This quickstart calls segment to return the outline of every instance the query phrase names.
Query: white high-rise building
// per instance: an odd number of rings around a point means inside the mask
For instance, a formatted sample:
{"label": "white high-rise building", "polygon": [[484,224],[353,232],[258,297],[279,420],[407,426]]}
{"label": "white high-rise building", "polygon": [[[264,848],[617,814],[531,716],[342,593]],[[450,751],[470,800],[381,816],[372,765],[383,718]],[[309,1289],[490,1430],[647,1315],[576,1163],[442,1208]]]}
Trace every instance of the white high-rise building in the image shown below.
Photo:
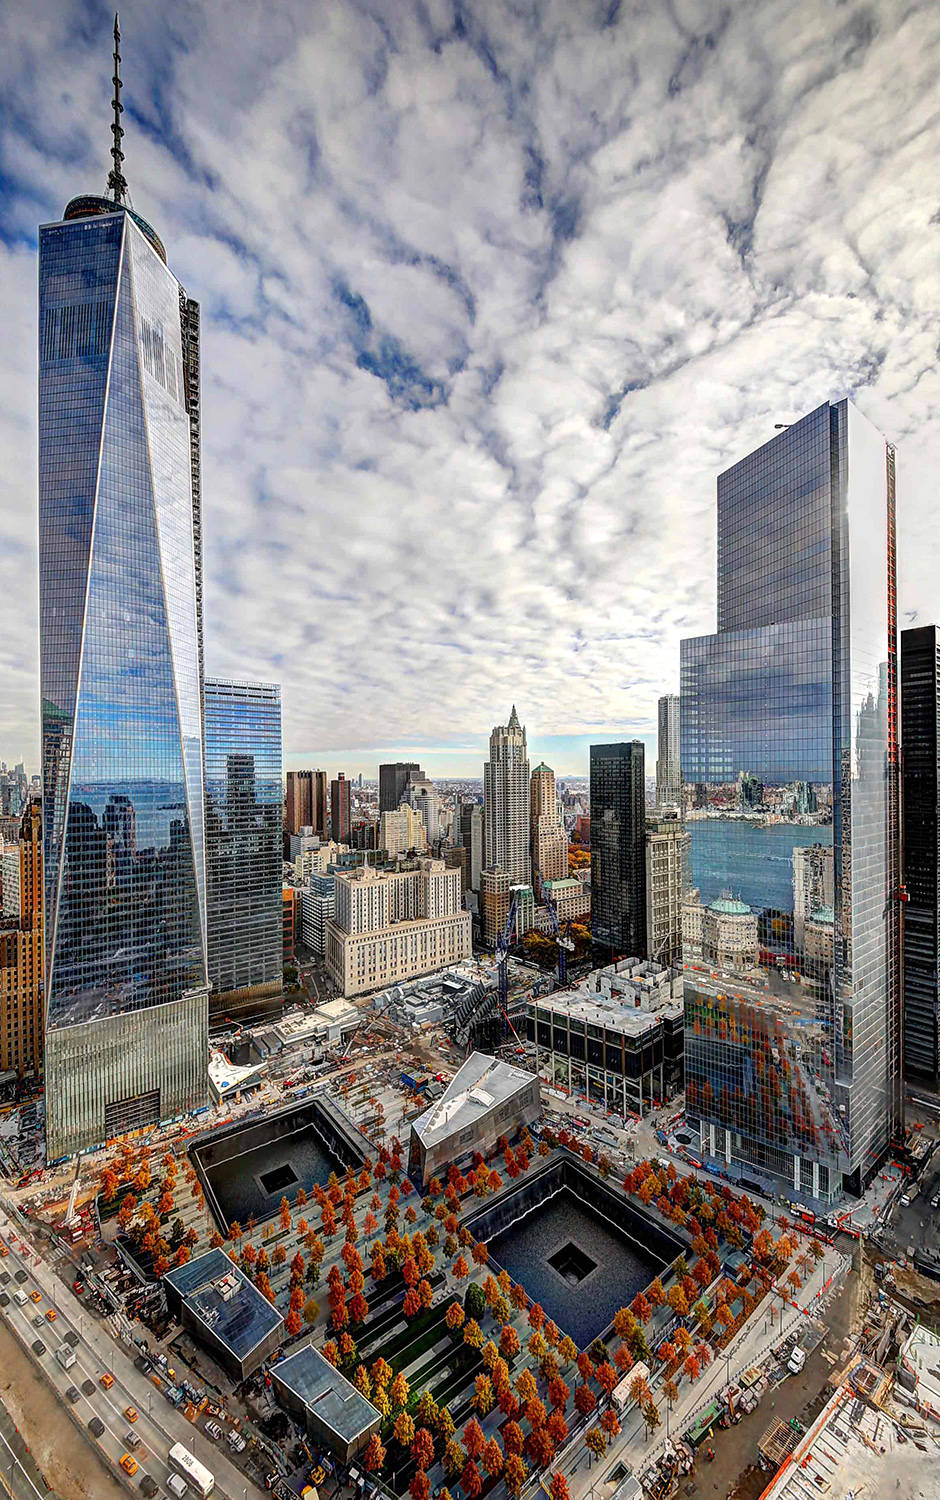
{"label": "white high-rise building", "polygon": [[428,843],[425,823],[419,812],[409,803],[403,802],[397,810],[384,812],[380,816],[378,847],[385,850],[390,859],[411,852],[425,852]]}
{"label": "white high-rise building", "polygon": [[514,705],[507,726],[494,726],[490,739],[490,756],[484,767],[484,819],[485,861],[487,869],[499,868],[508,873],[513,883],[529,884],[531,874],[529,852],[530,822],[529,790],[530,778],[525,729],[519,721]]}
{"label": "white high-rise building", "polygon": [[656,766],[656,800],[658,806],[681,806],[680,729],[680,699],[678,695],[670,694],[658,698],[658,756]]}
{"label": "white high-rise building", "polygon": [[478,894],[480,890],[484,851],[484,819],[483,808],[477,803],[463,803],[460,809],[460,841],[468,852],[467,884],[470,890]]}
{"label": "white high-rise building", "polygon": [[410,806],[421,816],[426,832],[428,842],[433,849],[438,845],[441,837],[440,798],[431,782],[426,778],[416,776],[412,773],[409,777],[405,795]]}

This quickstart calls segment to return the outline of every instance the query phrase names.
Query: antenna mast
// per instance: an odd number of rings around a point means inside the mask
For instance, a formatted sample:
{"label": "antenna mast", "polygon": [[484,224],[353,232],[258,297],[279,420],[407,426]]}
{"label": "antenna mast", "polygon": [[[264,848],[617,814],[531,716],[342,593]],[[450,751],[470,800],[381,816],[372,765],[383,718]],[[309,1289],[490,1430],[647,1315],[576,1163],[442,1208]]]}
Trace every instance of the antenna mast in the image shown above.
{"label": "antenna mast", "polygon": [[120,99],[122,84],[121,76],[120,31],[118,14],[115,12],[114,27],[114,50],[113,54],[114,70],[112,81],[114,90],[112,99],[113,121],[111,128],[113,143],[110,153],[113,161],[113,166],[108,176],[107,185],[111,197],[118,203],[123,203],[127,192],[127,182],[122,169],[124,154],[120,147],[124,132],[120,122],[123,106]]}

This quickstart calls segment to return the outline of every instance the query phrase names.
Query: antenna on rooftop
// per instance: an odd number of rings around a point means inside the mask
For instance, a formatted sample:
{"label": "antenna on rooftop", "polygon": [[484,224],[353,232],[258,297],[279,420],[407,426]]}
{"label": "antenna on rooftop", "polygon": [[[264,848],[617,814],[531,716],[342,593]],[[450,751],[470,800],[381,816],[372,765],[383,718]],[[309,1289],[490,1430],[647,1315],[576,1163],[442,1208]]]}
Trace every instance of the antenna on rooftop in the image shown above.
{"label": "antenna on rooftop", "polygon": [[113,143],[110,153],[114,164],[108,176],[107,186],[110,196],[118,203],[123,203],[127,194],[127,182],[122,169],[124,154],[121,148],[121,142],[124,132],[120,122],[123,106],[120,99],[122,84],[121,76],[120,31],[118,13],[114,15],[114,50],[113,54],[114,70],[112,81],[114,90],[112,98],[113,120],[111,127]]}

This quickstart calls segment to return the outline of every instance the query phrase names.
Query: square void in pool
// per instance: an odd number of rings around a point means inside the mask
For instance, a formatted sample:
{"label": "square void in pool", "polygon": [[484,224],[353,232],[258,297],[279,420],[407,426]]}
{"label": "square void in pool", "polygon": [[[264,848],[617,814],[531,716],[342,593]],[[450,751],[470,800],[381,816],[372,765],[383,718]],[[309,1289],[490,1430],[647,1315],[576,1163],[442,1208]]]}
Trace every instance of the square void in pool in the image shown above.
{"label": "square void in pool", "polygon": [[664,1269],[664,1261],[565,1189],[486,1242],[492,1258],[540,1304],[548,1317],[582,1349],[607,1329],[618,1309],[627,1304]]}
{"label": "square void in pool", "polygon": [[291,1166],[287,1164],[282,1164],[259,1175],[259,1181],[264,1191],[268,1196],[277,1192],[282,1192],[298,1181],[297,1175]]}
{"label": "square void in pool", "polygon": [[584,1280],[597,1268],[596,1262],[575,1244],[570,1242],[548,1257],[548,1264],[571,1286],[578,1285]]}
{"label": "square void in pool", "polygon": [[265,1141],[216,1164],[205,1166],[206,1175],[215,1196],[223,1223],[227,1225],[236,1220],[244,1226],[249,1216],[260,1222],[276,1213],[282,1196],[294,1202],[301,1187],[309,1196],[317,1182],[324,1186],[333,1170],[342,1176],[344,1164],[327,1152],[309,1126],[301,1126],[297,1131]]}

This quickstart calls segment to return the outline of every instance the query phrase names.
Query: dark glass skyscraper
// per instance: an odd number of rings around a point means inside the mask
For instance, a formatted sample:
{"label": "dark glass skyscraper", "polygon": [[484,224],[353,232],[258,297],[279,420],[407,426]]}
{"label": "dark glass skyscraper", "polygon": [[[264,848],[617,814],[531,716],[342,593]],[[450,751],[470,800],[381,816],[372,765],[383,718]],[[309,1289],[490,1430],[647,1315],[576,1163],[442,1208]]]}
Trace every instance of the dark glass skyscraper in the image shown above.
{"label": "dark glass skyscraper", "polygon": [[940,1084],[940,1026],[938,1022],[938,971],[940,967],[940,700],[940,632],[935,624],[901,632],[901,735],[903,751],[903,830],[904,880],[908,897],[904,910],[903,996],[904,994],[904,1076],[936,1090]]}
{"label": "dark glass skyscraper", "polygon": [[205,751],[208,971],[213,993],[209,1003],[213,1014],[232,1014],[268,996],[282,994],[282,761],[280,688],[276,685],[207,678],[205,682]]}
{"label": "dark glass skyscraper", "polygon": [[155,232],[126,205],[117,151],[110,198],[83,197],[69,203],[62,221],[40,229],[39,294],[39,503],[45,903],[47,1153],[51,1159],[202,1104],[206,1098],[207,997],[202,755],[198,436],[198,313],[169,269]]}
{"label": "dark glass skyscraper", "polygon": [[400,762],[379,765],[379,812],[396,811],[405,797],[410,773],[415,772],[417,779],[424,779],[424,773],[418,764]]}
{"label": "dark glass skyscraper", "polygon": [[861,1185],[884,1154],[900,1111],[899,843],[894,451],[849,401],[823,405],[722,474],[718,481],[718,633],[681,643],[681,739],[695,890],[684,906],[687,1110],[700,1132],[701,1152],[735,1172],[783,1180],[792,1191],[823,1201]]}
{"label": "dark glass skyscraper", "polygon": [[591,873],[591,923],[593,943],[617,956],[642,958],[646,953],[646,869],[645,750],[641,740],[590,746]]}

